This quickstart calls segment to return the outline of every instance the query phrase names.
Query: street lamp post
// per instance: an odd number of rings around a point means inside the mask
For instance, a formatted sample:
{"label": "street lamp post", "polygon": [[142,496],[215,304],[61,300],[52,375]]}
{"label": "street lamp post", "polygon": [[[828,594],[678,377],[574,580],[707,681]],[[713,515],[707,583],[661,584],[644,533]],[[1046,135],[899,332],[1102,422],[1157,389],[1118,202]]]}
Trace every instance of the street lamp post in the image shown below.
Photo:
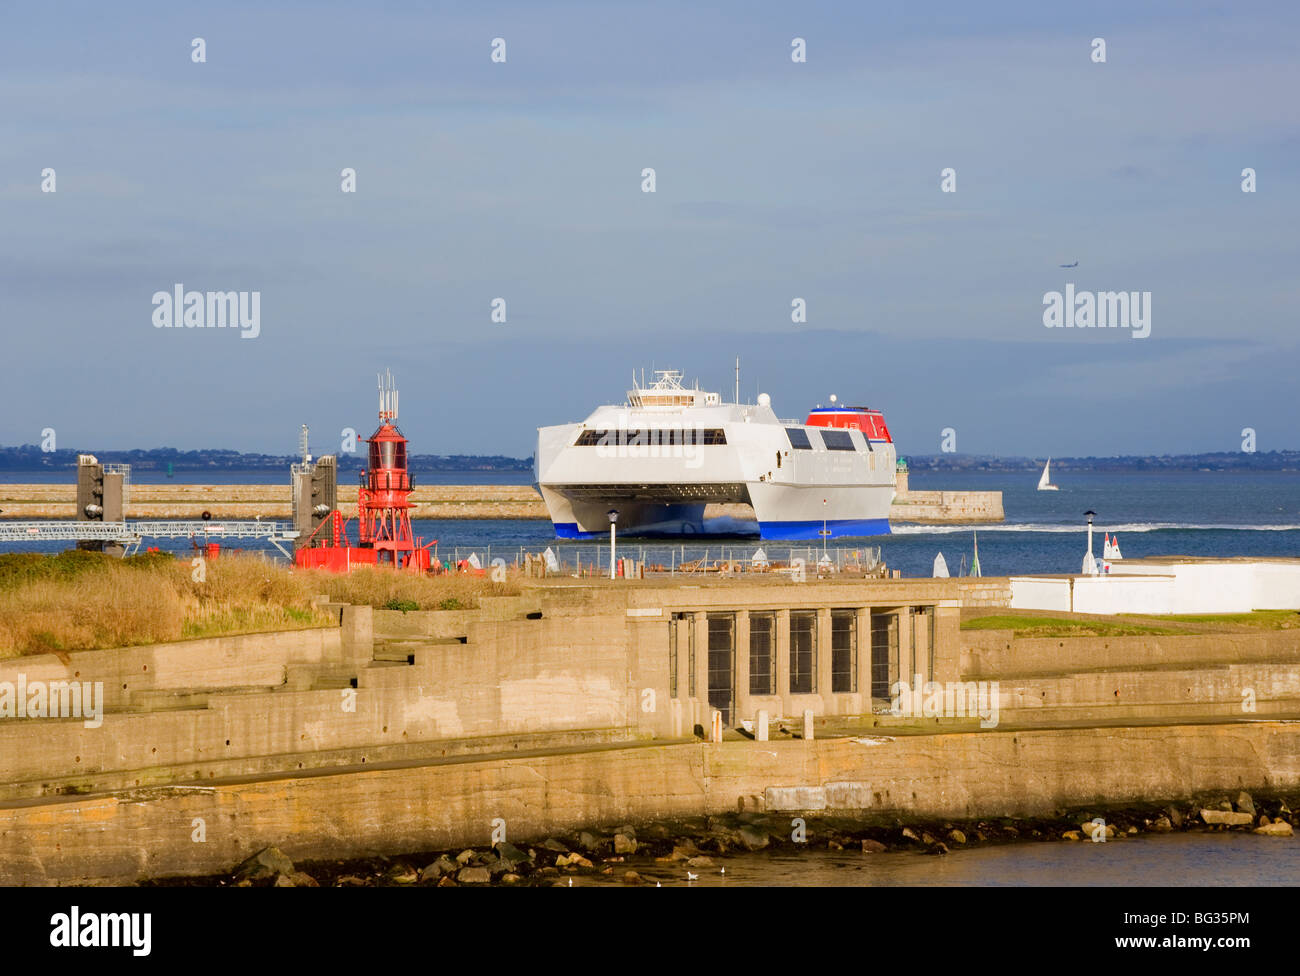
{"label": "street lamp post", "polygon": [[612,509],[607,512],[610,525],[611,552],[610,563],[610,580],[616,579],[616,524],[618,516],[618,510]]}
{"label": "street lamp post", "polygon": [[1094,555],[1093,554],[1093,525],[1096,514],[1093,510],[1088,510],[1084,514],[1087,519],[1088,530],[1087,545],[1087,551],[1083,561],[1082,572],[1086,575],[1097,575],[1097,569]]}

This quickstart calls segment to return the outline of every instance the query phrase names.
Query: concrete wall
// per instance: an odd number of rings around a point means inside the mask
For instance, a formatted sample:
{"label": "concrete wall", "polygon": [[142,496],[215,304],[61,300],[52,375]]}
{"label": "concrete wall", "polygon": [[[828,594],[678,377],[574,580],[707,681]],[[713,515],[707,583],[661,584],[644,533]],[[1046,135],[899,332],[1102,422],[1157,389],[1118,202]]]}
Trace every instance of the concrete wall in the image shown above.
{"label": "concrete wall", "polygon": [[[1263,722],[1249,725],[1172,727],[1053,730],[755,743],[747,741],[644,746],[578,754],[542,755],[309,776],[74,799],[48,805],[0,808],[0,880],[13,885],[225,872],[261,848],[275,844],[296,860],[389,854],[489,843],[493,818],[505,819],[508,838],[516,843],[590,825],[735,811],[739,806],[797,813],[833,809],[893,824],[900,817],[952,819],[1044,815],[1064,806],[1184,799],[1190,791],[1293,790],[1300,786],[1300,730],[1293,724]],[[207,831],[205,843],[192,842],[197,817]]]}
{"label": "concrete wall", "polygon": [[892,506],[890,516],[891,520],[914,522],[975,522],[1002,521],[1004,517],[1001,491],[907,491],[897,493]]}
{"label": "concrete wall", "polygon": [[1005,577],[963,577],[958,580],[961,603],[964,608],[1010,608],[1012,601],[1011,579]]}

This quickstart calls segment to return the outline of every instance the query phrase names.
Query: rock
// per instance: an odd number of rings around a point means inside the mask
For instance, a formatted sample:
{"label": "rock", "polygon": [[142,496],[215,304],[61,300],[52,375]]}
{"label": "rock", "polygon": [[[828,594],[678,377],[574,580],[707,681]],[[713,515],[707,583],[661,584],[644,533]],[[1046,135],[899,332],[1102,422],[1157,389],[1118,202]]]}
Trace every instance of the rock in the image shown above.
{"label": "rock", "polygon": [[582,832],[579,836],[579,846],[589,852],[597,852],[605,842],[588,832]]}
{"label": "rock", "polygon": [[828,850],[835,851],[841,851],[844,849],[842,844],[834,840],[829,840],[827,843]]}
{"label": "rock", "polygon": [[1174,828],[1181,828],[1183,824],[1183,815],[1175,806],[1170,806],[1166,808],[1166,812],[1171,823]]}
{"label": "rock", "polygon": [[485,865],[491,876],[495,877],[513,872],[514,866],[511,862],[498,858],[489,862]]}
{"label": "rock", "polygon": [[740,846],[749,851],[761,850],[769,846],[771,840],[766,830],[749,825],[741,826],[737,834],[737,840]]}
{"label": "rock", "polygon": [[491,880],[491,875],[487,868],[480,866],[466,866],[461,869],[457,875],[457,881],[462,884],[490,884]]}
{"label": "rock", "polygon": [[923,832],[921,836],[921,841],[928,846],[933,846],[938,842],[932,835],[927,832]]}
{"label": "rock", "polygon": [[943,842],[937,842],[926,852],[930,854],[941,855],[946,855],[950,852],[948,847]]}
{"label": "rock", "polygon": [[888,850],[885,844],[875,840],[869,839],[864,839],[861,843],[862,853],[882,853]]}
{"label": "rock", "polygon": [[441,861],[436,861],[431,863],[421,870],[419,874],[419,880],[423,883],[436,882],[444,873],[442,866]]}
{"label": "rock", "polygon": [[559,869],[567,867],[570,861],[570,855],[566,854],[560,856],[556,859],[555,868]]}
{"label": "rock", "polygon": [[947,835],[949,840],[958,845],[963,845],[968,841],[965,835],[961,830],[954,828]]}
{"label": "rock", "polygon": [[710,857],[704,855],[700,855],[689,858],[686,862],[686,867],[708,867],[713,866],[714,862]]}
{"label": "rock", "polygon": [[387,881],[391,883],[401,885],[414,884],[418,882],[419,878],[419,874],[414,870],[403,865],[395,865],[387,871],[384,876]]}
{"label": "rock", "polygon": [[354,875],[344,875],[335,880],[335,886],[363,886],[367,883],[363,879]]}
{"label": "rock", "polygon": [[1270,818],[1265,815],[1260,815],[1258,822],[1258,826],[1262,827],[1264,826],[1268,826],[1271,822]]}
{"label": "rock", "polygon": [[499,859],[511,866],[530,860],[529,856],[512,844],[503,841],[497,844],[494,849]]}
{"label": "rock", "polygon": [[1152,823],[1150,828],[1153,832],[1164,833],[1171,832],[1173,828],[1170,818],[1166,816],[1160,816]]}
{"label": "rock", "polygon": [[1125,829],[1125,834],[1131,836],[1138,834],[1138,828],[1131,825]]}
{"label": "rock", "polygon": [[913,841],[917,843],[921,843],[921,838],[909,827],[904,827],[902,831],[902,838]]}
{"label": "rock", "polygon": [[320,886],[318,882],[313,877],[302,871],[296,871],[290,876],[295,887],[311,887],[315,888]]}
{"label": "rock", "polygon": [[282,875],[277,875],[273,884],[274,887],[295,887],[296,885],[290,876],[281,874]]}
{"label": "rock", "polygon": [[1247,792],[1241,791],[1238,795],[1235,806],[1237,811],[1251,814],[1252,820],[1256,813],[1256,809],[1251,795]]}
{"label": "rock", "polygon": [[1062,835],[1062,839],[1069,841],[1078,841],[1082,839],[1082,835],[1080,831],[1072,830],[1067,830]]}
{"label": "rock", "polygon": [[670,855],[661,860],[674,861],[685,861],[697,855],[698,851],[693,846],[675,846]]}
{"label": "rock", "polygon": [[537,873],[539,877],[548,877],[555,876],[559,874],[558,868],[551,866],[540,868]]}
{"label": "rock", "polygon": [[622,882],[626,885],[638,885],[643,883],[643,880],[639,873],[634,870],[629,870],[623,875]]}
{"label": "rock", "polygon": [[594,866],[592,862],[580,854],[575,853],[568,855],[563,855],[556,859],[556,868],[568,868],[572,869],[583,868],[592,869]]}
{"label": "rock", "polygon": [[652,839],[661,840],[667,840],[671,838],[671,831],[665,825],[659,824],[654,824],[647,831]]}
{"label": "rock", "polygon": [[637,841],[631,836],[621,831],[615,834],[614,839],[613,848],[616,855],[634,854],[638,848]]}
{"label": "rock", "polygon": [[500,878],[501,883],[505,885],[516,885],[521,884],[524,880],[522,876],[514,873],[507,873]]}
{"label": "rock", "polygon": [[1113,838],[1118,835],[1116,830],[1112,825],[1093,822],[1090,821],[1080,824],[1080,829],[1083,835],[1094,841],[1099,842]]}
{"label": "rock", "polygon": [[1233,812],[1233,807],[1230,801],[1223,799],[1216,804],[1217,809],[1229,812]]}
{"label": "rock", "polygon": [[1283,821],[1279,821],[1255,828],[1254,833],[1267,836],[1286,837],[1291,837],[1293,834],[1293,829],[1290,824]]}
{"label": "rock", "polygon": [[456,856],[456,862],[462,866],[468,865],[470,861],[474,858],[477,852],[472,849],[466,849]]}
{"label": "rock", "polygon": [[636,830],[634,826],[630,825],[625,825],[620,828],[619,832],[624,834],[630,838],[635,839],[636,837]]}
{"label": "rock", "polygon": [[449,887],[456,886],[456,883],[450,875],[445,875],[439,879],[436,886],[441,887]]}
{"label": "rock", "polygon": [[1210,825],[1221,824],[1231,826],[1240,826],[1253,824],[1254,816],[1248,813],[1206,809],[1201,809],[1201,818],[1205,823]]}
{"label": "rock", "polygon": [[236,868],[234,874],[237,880],[255,881],[271,879],[279,875],[292,875],[295,870],[293,862],[278,848],[268,847],[249,857]]}
{"label": "rock", "polygon": [[569,851],[566,846],[555,838],[547,838],[540,846],[545,850],[566,855]]}

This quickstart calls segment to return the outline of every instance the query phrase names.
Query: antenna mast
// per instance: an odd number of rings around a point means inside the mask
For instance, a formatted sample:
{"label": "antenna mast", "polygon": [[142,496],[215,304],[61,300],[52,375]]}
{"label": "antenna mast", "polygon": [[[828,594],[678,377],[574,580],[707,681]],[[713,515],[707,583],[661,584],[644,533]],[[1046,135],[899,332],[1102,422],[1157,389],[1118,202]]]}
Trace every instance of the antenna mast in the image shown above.
{"label": "antenna mast", "polygon": [[735,392],[734,403],[739,405],[740,373],[740,359],[737,355],[735,362]]}
{"label": "antenna mast", "polygon": [[384,374],[378,376],[379,405],[379,420],[384,421],[392,421],[398,418],[398,394],[393,377],[390,370],[385,370]]}

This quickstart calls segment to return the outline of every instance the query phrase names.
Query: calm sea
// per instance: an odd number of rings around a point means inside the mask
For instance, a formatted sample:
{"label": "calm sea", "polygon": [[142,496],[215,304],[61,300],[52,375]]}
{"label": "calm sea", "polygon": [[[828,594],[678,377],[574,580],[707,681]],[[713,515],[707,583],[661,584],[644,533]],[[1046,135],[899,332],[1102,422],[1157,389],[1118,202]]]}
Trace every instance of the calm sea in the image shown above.
{"label": "calm sea", "polygon": [[[835,540],[833,546],[880,546],[885,563],[909,576],[930,575],[936,553],[942,552],[952,575],[971,562],[977,534],[982,575],[1078,571],[1086,546],[1083,511],[1097,511],[1095,553],[1101,555],[1102,532],[1117,533],[1124,556],[1169,555],[1224,556],[1300,556],[1300,472],[1177,472],[1159,473],[1057,472],[1058,492],[1037,492],[1037,473],[913,473],[912,486],[918,489],[1002,490],[1006,521],[997,524],[949,526],[894,525],[892,535],[856,540]],[[416,520],[415,531],[427,541],[437,538],[441,555],[465,557],[472,548],[484,562],[499,555],[511,559],[523,548],[536,552],[548,546],[571,553],[577,544],[556,542],[549,522],[538,520]],[[449,472],[416,475],[423,484],[523,484],[529,475],[517,472]],[[273,472],[186,472],[171,480],[177,483],[284,483],[288,479]],[[716,554],[747,558],[759,544],[743,538],[709,538]],[[0,476],[5,482],[70,480],[70,474],[7,472]],[[628,539],[624,551],[631,556],[643,547],[639,541]],[[788,546],[766,546],[768,556],[779,559]],[[595,544],[582,544],[584,564],[597,552]],[[189,543],[173,541],[166,546],[177,551],[189,550]],[[667,547],[659,546],[650,552],[661,559]]]}
{"label": "calm sea", "polygon": [[[796,886],[825,887],[902,886],[1235,887],[1300,885],[1300,837],[1282,838],[1222,833],[1154,835],[1107,842],[1021,842],[956,851],[944,856],[907,852],[868,854],[850,851],[761,852],[711,857],[715,865],[691,870],[699,877],[691,881],[682,865],[636,865],[637,871],[652,884],[705,887]],[[620,885],[622,871],[609,876],[593,875],[575,878],[574,885]]]}

